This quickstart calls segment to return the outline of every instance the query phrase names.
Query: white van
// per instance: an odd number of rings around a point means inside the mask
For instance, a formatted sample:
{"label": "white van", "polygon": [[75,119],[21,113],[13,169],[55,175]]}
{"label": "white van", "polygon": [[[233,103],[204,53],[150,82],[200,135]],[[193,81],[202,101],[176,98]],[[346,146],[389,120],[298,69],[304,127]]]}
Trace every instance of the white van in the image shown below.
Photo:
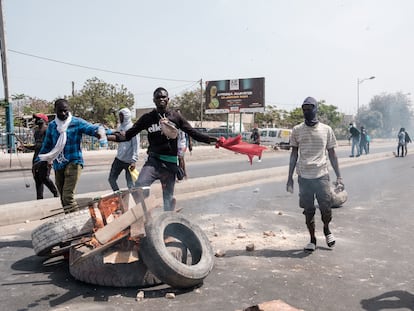
{"label": "white van", "polygon": [[290,138],[292,130],[291,129],[275,128],[263,128],[259,130],[260,132],[260,141],[262,145],[267,145],[271,146],[275,148],[280,147],[280,148],[289,150],[290,148],[289,143],[290,145]]}

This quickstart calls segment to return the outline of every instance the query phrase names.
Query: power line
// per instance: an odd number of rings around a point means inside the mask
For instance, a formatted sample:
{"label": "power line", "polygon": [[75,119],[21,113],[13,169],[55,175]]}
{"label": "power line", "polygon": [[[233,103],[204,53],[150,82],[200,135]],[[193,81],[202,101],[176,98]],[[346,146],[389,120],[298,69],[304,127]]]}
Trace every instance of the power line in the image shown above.
{"label": "power line", "polygon": [[129,76],[147,79],[160,80],[166,81],[183,82],[197,82],[199,81],[191,80],[186,80],[176,79],[164,78],[149,76],[134,74],[115,71],[104,69],[88,66],[80,65],[63,61],[61,61],[49,58],[36,55],[18,51],[12,49],[8,49],[10,52],[22,55],[40,59],[48,61],[62,64],[81,68],[92,70],[109,73],[127,76]]}

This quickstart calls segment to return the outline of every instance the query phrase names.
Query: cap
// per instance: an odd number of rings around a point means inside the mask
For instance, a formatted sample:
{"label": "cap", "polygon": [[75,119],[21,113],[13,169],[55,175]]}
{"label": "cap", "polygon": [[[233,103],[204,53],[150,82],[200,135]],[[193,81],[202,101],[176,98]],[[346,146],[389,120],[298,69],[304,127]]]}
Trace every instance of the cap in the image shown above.
{"label": "cap", "polygon": [[49,122],[48,118],[45,114],[39,113],[38,114],[34,114],[34,117],[37,118],[44,120],[45,122]]}

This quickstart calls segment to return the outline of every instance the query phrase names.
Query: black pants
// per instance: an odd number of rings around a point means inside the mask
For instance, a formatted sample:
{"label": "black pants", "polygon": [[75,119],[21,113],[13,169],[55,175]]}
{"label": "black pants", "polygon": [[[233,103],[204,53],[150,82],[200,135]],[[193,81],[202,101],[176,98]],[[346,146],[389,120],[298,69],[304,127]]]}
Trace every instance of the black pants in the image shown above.
{"label": "black pants", "polygon": [[176,177],[178,168],[177,164],[165,162],[153,156],[149,155],[147,160],[141,170],[137,180],[134,187],[148,187],[152,185],[156,180],[160,181],[162,188],[164,208],[165,211],[170,211],[174,210],[174,205],[173,199]]}
{"label": "black pants", "polygon": [[52,180],[50,178],[51,167],[48,163],[43,161],[38,165],[34,168],[32,170],[33,177],[35,182],[36,188],[37,199],[43,199],[44,187],[45,184],[48,188],[52,193],[56,198],[58,196],[58,192],[56,187]]}

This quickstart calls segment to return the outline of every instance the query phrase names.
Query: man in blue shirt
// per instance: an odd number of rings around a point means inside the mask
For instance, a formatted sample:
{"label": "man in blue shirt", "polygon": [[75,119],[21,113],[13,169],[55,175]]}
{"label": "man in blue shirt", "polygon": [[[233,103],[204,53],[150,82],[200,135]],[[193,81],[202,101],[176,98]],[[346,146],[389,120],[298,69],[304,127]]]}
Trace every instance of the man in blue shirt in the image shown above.
{"label": "man in blue shirt", "polygon": [[82,135],[85,134],[91,136],[99,137],[98,130],[99,126],[90,123],[80,118],[74,116],[70,113],[67,99],[57,99],[54,104],[56,118],[50,123],[46,132],[42,147],[36,160],[36,165],[42,161],[53,162],[53,167],[55,171],[55,182],[60,195],[62,205],[66,213],[78,210],[78,205],[75,199],[75,190],[84,162],[82,154],[81,145]]}

